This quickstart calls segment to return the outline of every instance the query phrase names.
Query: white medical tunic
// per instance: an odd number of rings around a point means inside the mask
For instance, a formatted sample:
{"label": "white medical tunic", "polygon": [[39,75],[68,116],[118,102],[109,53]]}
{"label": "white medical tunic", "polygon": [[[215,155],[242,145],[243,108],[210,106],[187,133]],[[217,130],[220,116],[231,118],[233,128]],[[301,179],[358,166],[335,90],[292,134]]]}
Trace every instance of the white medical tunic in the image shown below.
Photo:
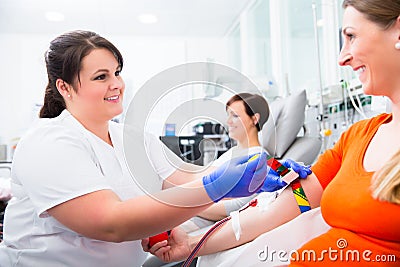
{"label": "white medical tunic", "polygon": [[[5,216],[4,229],[4,239],[0,246],[0,266],[37,266],[43,267],[66,266],[141,266],[147,255],[142,249],[139,241],[134,241],[118,243],[106,242],[85,237],[64,226],[54,218],[47,213],[48,209],[74,198],[99,190],[109,189],[114,191],[120,198],[124,200],[144,194],[137,185],[130,174],[123,155],[123,126],[110,121],[109,131],[113,147],[85,129],[68,111],[64,110],[58,117],[51,119],[41,119],[37,126],[32,129],[19,142],[13,158],[12,181],[13,198],[9,202]],[[164,177],[175,171],[165,169]],[[162,180],[158,181],[161,189]]]}

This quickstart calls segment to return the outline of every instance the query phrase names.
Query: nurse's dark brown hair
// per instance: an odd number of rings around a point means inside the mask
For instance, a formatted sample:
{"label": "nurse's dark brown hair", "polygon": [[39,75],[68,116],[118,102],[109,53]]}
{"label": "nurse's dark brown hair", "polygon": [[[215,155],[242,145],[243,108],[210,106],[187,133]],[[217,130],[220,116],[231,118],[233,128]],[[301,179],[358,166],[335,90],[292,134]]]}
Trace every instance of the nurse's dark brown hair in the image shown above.
{"label": "nurse's dark brown hair", "polygon": [[265,98],[260,95],[248,93],[240,93],[233,96],[227,101],[226,106],[226,110],[233,103],[237,101],[242,101],[244,105],[246,113],[249,117],[250,117],[254,116],[257,112],[260,116],[260,118],[256,126],[257,130],[260,131],[265,123],[268,119],[269,115],[269,107],[267,102]]}
{"label": "nurse's dark brown hair", "polygon": [[66,107],[65,101],[57,89],[56,84],[57,79],[61,79],[72,86],[76,91],[76,84],[81,82],[79,74],[81,69],[81,65],[82,59],[90,53],[93,49],[103,48],[107,49],[113,53],[119,64],[122,70],[123,64],[123,59],[121,54],[117,48],[110,42],[104,38],[93,32],[87,31],[71,31],[56,37],[52,42],[51,40],[49,48],[45,54],[45,60],[48,77],[48,84],[45,91],[44,102],[39,114],[39,118],[53,118],[58,116]]}

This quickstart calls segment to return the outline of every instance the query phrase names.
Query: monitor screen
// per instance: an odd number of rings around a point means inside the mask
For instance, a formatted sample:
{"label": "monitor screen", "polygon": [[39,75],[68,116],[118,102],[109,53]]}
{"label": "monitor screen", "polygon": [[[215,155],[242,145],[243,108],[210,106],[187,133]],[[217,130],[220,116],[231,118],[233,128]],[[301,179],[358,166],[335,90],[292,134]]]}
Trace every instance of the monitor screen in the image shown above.
{"label": "monitor screen", "polygon": [[203,159],[202,154],[203,150],[201,146],[202,146],[202,136],[160,136],[160,139],[166,146],[183,160],[186,162],[192,163],[198,165],[203,165]]}

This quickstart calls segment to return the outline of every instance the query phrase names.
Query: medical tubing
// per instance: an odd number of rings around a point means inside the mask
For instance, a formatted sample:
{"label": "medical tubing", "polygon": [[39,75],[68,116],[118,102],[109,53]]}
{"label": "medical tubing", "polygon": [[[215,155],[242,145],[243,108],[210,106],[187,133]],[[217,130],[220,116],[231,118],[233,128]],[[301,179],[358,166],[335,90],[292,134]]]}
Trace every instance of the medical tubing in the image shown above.
{"label": "medical tubing", "polygon": [[[355,92],[353,96],[353,94],[348,86],[346,86],[346,88],[348,92],[349,98],[351,102],[354,109],[365,119],[367,118],[363,110],[362,109],[362,105],[360,100],[356,92]],[[354,99],[354,95],[355,95],[360,106],[359,108],[357,105]]]}
{"label": "medical tubing", "polygon": [[[198,252],[203,245],[207,240],[211,234],[225,223],[231,219],[231,215],[215,223],[203,236],[199,242],[195,247],[189,256],[186,260],[182,265],[182,267],[188,267],[196,256]],[[246,206],[239,210],[239,212],[240,212],[250,207],[253,207],[257,205],[257,199],[255,199],[250,202]]]}
{"label": "medical tubing", "polygon": [[362,111],[362,115],[364,118],[365,119],[367,118],[363,109],[362,104],[362,103],[358,94],[355,95],[358,105],[359,103],[359,106],[358,106],[361,111]]}
{"label": "medical tubing", "polygon": [[[188,267],[196,256],[198,252],[203,245],[214,231],[223,225],[223,224],[231,219],[231,216],[229,216],[215,223],[203,236],[199,242],[195,247],[189,256],[186,260],[182,265],[182,267]],[[305,212],[311,209],[310,203],[309,202],[302,187],[299,179],[295,179],[291,184],[291,187],[297,203],[299,207],[301,213]],[[290,169],[281,164],[278,160],[267,154],[267,165],[271,167],[275,171],[283,178],[286,175],[290,174]],[[250,202],[243,208],[238,211],[240,212],[250,207],[255,207],[257,204],[257,199],[255,199]]]}

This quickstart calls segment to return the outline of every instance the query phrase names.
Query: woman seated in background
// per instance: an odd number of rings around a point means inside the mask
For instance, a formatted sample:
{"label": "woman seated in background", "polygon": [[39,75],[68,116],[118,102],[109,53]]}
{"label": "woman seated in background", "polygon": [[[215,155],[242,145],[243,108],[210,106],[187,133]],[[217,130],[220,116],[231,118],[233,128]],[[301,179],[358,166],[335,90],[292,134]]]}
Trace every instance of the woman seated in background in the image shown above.
{"label": "woman seated in background", "polygon": [[[374,266],[382,266],[382,262],[378,261],[379,255],[385,255],[393,259],[385,262],[385,266],[397,266],[400,259],[400,204],[372,198],[371,183],[379,183],[379,179],[371,181],[374,173],[383,167],[400,148],[400,140],[397,135],[400,130],[400,76],[396,75],[400,72],[400,0],[383,1],[377,0],[345,0],[343,4],[344,12],[342,30],[344,41],[339,60],[340,66],[351,66],[353,70],[358,71],[365,95],[387,96],[392,102],[392,113],[380,115],[354,124],[344,132],[336,144],[322,154],[312,168],[313,174],[300,181],[312,208],[320,206],[324,219],[331,228],[327,231],[305,243],[298,246],[300,256],[305,251],[313,251],[317,256],[317,261],[305,259],[295,259],[290,263],[294,266],[327,265],[346,265],[357,266],[366,264]],[[300,213],[292,192],[286,188],[265,212],[261,212],[257,209],[249,208],[239,214],[242,233],[240,239],[236,240],[231,228],[230,221],[224,225],[209,238],[198,254],[204,255],[232,248],[253,240],[261,234],[271,230],[291,220]],[[150,251],[165,261],[185,259],[202,236],[189,237],[177,229],[172,231],[170,238],[153,246]],[[343,261],[333,260],[325,254],[329,248],[338,249],[338,240],[345,239],[347,246],[341,252],[358,251],[362,257],[364,250],[370,251],[367,259]],[[305,224],[298,226],[301,231],[306,232],[309,226]],[[381,186],[374,186],[378,191]],[[145,239],[141,245],[147,244]]]}
{"label": "woman seated in background", "polygon": [[[210,165],[216,167],[220,166],[224,163],[235,157],[259,153],[264,150],[259,140],[259,133],[269,117],[269,107],[265,98],[260,95],[248,93],[240,93],[233,96],[227,101],[226,105],[228,133],[230,138],[236,141],[237,145],[231,148]],[[207,226],[219,220],[228,216],[232,212],[240,209],[258,194],[248,197],[224,200],[217,203],[201,213],[196,217],[182,224],[181,227],[187,232],[191,232]],[[286,185],[282,180],[280,186],[279,183],[273,184],[265,183],[263,187],[260,191],[268,191],[263,193],[263,199],[267,200],[266,204],[275,199],[278,193],[278,189]],[[306,176],[303,172],[308,168],[289,160],[282,163],[288,167],[296,169],[299,173],[299,170],[303,170],[302,176]]]}

